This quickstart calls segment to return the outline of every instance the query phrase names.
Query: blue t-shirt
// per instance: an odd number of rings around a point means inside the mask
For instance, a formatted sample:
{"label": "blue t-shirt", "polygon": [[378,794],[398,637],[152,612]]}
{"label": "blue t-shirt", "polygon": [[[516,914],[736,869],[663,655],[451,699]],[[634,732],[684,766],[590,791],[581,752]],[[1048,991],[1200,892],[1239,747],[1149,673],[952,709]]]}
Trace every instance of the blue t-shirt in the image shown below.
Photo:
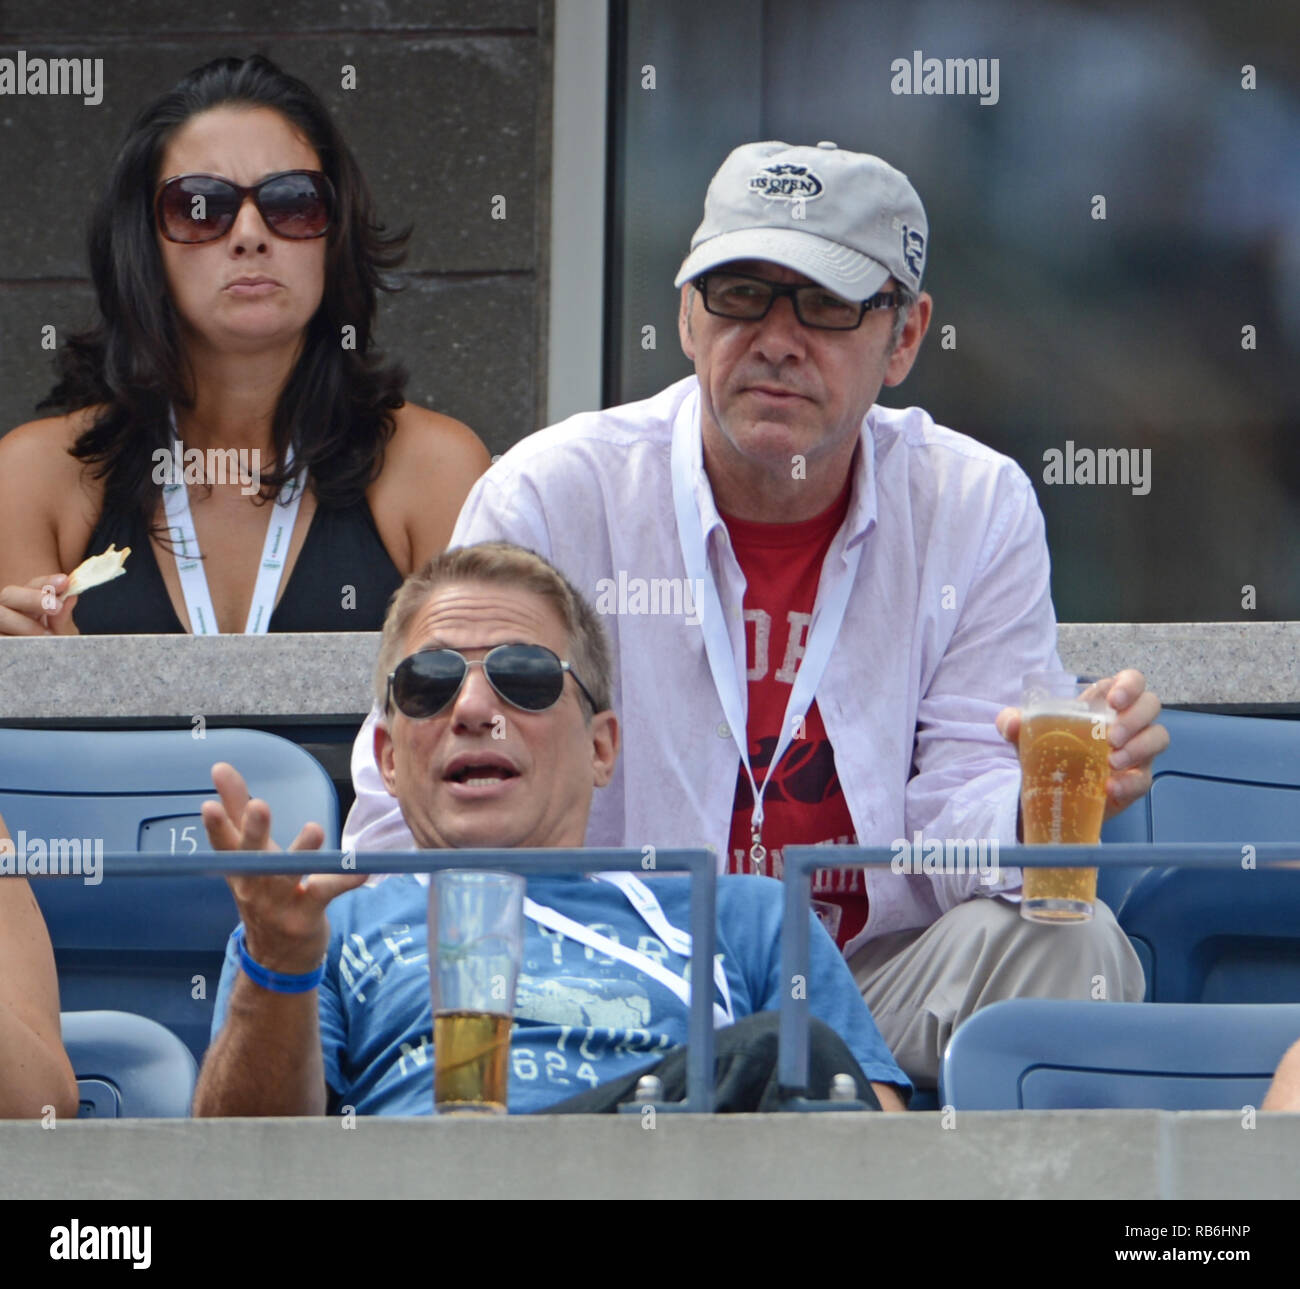
{"label": "blue t-shirt", "polygon": [[[427,947],[427,888],[413,876],[396,876],[338,897],[327,907],[332,933],[318,1000],[324,1067],[331,1108],[352,1104],[358,1114],[422,1115],[433,1112],[432,1012]],[[526,937],[511,1034],[510,1113],[540,1112],[557,1102],[653,1063],[687,1040],[688,1011],[677,995],[649,975],[525,918]],[[717,882],[717,953],[721,954],[736,1019],[779,1008],[782,886],[770,878],[728,875]],[[810,915],[809,1010],[839,1033],[870,1080],[910,1087],[875,1025],[843,958],[816,918]],[[688,960],[669,951],[615,885],[580,877],[547,877],[527,881],[529,898],[660,962],[678,976],[689,978]],[[689,879],[664,876],[650,884],[670,925],[689,929]],[[231,936],[215,1004],[212,1037],[220,1030],[239,963]]]}

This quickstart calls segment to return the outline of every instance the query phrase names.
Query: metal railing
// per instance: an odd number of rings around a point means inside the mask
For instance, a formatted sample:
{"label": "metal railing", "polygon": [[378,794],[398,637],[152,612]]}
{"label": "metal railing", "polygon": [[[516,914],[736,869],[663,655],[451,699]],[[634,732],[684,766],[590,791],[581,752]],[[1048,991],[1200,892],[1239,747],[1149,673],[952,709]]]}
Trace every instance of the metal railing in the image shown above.
{"label": "metal railing", "polygon": [[[809,996],[816,983],[808,981],[811,875],[818,868],[891,867],[899,854],[897,847],[847,847],[789,846],[784,853],[784,903],[781,958],[778,1073],[783,1102],[794,1109],[805,1108],[809,1060]],[[1131,843],[1090,846],[1006,847],[999,856],[1002,867],[1185,867],[1230,869],[1243,867],[1243,848],[1250,846],[1254,864],[1263,868],[1282,861],[1300,862],[1300,842],[1242,843]],[[805,983],[803,990],[795,987],[797,979]]]}
{"label": "metal railing", "polygon": [[[102,878],[250,875],[299,875],[315,873],[408,874],[471,868],[519,873],[527,877],[626,870],[643,875],[647,870],[645,851],[638,849],[466,849],[439,851],[368,851],[314,850],[287,852],[222,851],[177,855],[154,852],[104,852],[101,863]],[[687,1096],[684,1102],[656,1106],[662,1112],[711,1113],[714,1094],[713,966],[716,932],[716,883],[714,855],[703,849],[654,849],[652,873],[687,872],[690,878],[690,931],[693,947],[688,971],[691,993],[688,1021]],[[77,875],[45,875],[38,880],[82,880]]]}
{"label": "metal railing", "polygon": [[[113,877],[222,876],[232,874],[296,875],[344,871],[365,874],[408,874],[467,868],[493,869],[535,876],[612,871],[648,872],[645,851],[629,849],[519,850],[477,849],[449,851],[395,851],[199,852],[188,856],[151,852],[108,852],[102,856],[101,873]],[[808,981],[811,875],[816,868],[892,867],[898,848],[791,846],[785,851],[778,1073],[784,1106],[791,1109],[853,1109],[851,1105],[807,1101],[809,997],[817,982]],[[716,947],[716,859],[707,849],[654,849],[651,873],[686,872],[690,877],[691,993],[688,1021],[687,1094],[685,1102],[658,1106],[661,1111],[712,1113],[714,1099],[713,960]],[[1181,867],[1231,869],[1243,867],[1243,848],[1249,846],[1256,867],[1300,863],[1300,843],[1242,843],[1149,843],[1049,847],[1007,847],[1000,856],[1004,867],[1069,867],[1124,868]],[[78,880],[72,874],[51,880]]]}

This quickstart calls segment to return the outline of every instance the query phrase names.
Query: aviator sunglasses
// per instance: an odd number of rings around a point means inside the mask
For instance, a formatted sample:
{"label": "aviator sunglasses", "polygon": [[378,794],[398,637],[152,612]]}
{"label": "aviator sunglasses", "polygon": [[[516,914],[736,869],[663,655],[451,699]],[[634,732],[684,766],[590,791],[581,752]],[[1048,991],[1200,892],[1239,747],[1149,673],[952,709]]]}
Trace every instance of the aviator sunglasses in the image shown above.
{"label": "aviator sunglasses", "polygon": [[561,661],[555,653],[543,646],[532,644],[504,644],[491,649],[481,660],[466,659],[461,653],[448,648],[423,650],[404,659],[388,676],[386,706],[394,706],[410,719],[427,719],[443,711],[456,697],[471,666],[481,665],[494,691],[509,704],[526,711],[541,712],[553,707],[562,696],[565,673],[570,674],[595,713],[598,706],[568,661]]}
{"label": "aviator sunglasses", "polygon": [[323,237],[330,229],[335,202],[333,189],[325,174],[305,169],[276,173],[251,186],[241,186],[215,175],[197,173],[174,176],[161,183],[154,198],[157,224],[164,237],[176,243],[195,244],[217,240],[229,232],[245,199],[250,196],[270,232],[285,239],[302,240]]}

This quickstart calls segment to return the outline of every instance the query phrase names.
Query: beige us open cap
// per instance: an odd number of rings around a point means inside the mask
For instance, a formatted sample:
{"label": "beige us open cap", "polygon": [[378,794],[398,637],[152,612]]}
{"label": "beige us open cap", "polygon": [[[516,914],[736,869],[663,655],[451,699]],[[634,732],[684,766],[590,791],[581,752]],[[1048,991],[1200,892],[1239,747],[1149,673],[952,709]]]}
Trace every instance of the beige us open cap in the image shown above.
{"label": "beige us open cap", "polygon": [[920,290],[928,239],[928,223],[920,198],[905,175],[877,156],[844,150],[825,140],[812,147],[772,141],[741,145],[729,155],[708,186],[703,219],[674,283],[677,287],[711,269],[738,260],[764,260],[794,270],[846,298],[866,300],[890,277],[915,292]]}

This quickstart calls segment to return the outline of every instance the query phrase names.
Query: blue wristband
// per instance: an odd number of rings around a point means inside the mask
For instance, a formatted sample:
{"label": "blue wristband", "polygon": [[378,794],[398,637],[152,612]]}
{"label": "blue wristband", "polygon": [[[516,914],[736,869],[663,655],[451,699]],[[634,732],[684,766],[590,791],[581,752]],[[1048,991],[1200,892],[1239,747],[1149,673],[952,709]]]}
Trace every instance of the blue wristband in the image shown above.
{"label": "blue wristband", "polygon": [[295,994],[309,992],[320,984],[325,972],[325,960],[312,972],[300,974],[279,973],[268,969],[255,961],[246,949],[244,928],[241,924],[236,933],[235,940],[241,966],[244,972],[259,986],[270,991],[285,994]]}

